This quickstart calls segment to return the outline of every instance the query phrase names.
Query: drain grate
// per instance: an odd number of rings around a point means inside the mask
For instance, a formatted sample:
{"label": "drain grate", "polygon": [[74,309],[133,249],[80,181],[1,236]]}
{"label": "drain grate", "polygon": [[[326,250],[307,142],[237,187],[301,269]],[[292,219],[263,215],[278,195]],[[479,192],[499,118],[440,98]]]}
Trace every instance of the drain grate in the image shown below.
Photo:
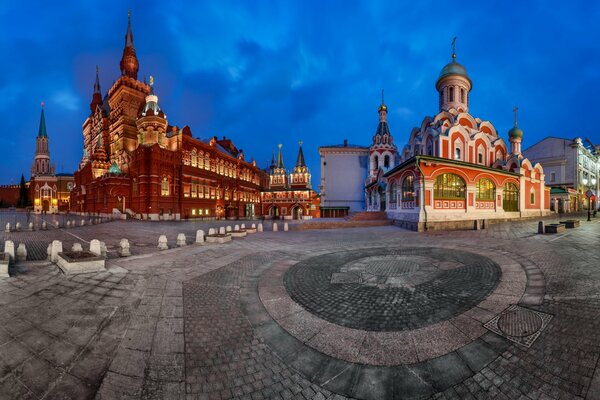
{"label": "drain grate", "polygon": [[485,328],[518,344],[529,348],[535,341],[549,323],[553,317],[552,315],[529,309],[516,305],[511,305],[501,313],[485,324]]}

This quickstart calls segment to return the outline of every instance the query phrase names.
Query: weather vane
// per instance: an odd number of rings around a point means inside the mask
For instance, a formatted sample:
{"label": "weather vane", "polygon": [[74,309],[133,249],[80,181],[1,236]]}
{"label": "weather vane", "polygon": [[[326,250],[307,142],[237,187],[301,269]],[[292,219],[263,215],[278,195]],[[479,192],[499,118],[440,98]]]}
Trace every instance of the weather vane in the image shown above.
{"label": "weather vane", "polygon": [[153,86],[154,82],[154,79],[152,75],[150,75],[149,80],[149,85],[152,86]]}
{"label": "weather vane", "polygon": [[514,115],[514,125],[516,128],[517,124],[517,115],[518,107],[515,105],[513,109]]}

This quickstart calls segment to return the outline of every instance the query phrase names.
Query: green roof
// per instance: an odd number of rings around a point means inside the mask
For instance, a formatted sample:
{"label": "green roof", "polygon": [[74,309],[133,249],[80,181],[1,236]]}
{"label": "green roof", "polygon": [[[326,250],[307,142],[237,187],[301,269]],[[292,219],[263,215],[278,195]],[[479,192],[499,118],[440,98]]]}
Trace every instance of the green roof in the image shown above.
{"label": "green roof", "polygon": [[38,134],[38,137],[47,137],[46,123],[45,122],[44,109],[42,105],[40,122]]}

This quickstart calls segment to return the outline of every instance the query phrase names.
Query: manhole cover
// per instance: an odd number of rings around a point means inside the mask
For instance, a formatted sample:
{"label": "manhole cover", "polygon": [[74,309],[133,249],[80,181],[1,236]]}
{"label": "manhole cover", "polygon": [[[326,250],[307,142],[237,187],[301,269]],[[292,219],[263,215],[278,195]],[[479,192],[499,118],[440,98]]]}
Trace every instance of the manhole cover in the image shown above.
{"label": "manhole cover", "polygon": [[552,315],[529,309],[516,305],[512,305],[483,325],[485,328],[516,343],[529,348],[541,334],[553,317]]}
{"label": "manhole cover", "polygon": [[506,335],[518,337],[523,337],[531,335],[539,330],[542,325],[542,320],[540,316],[531,311],[520,309],[516,310],[512,310],[502,315],[498,321],[498,328]]}

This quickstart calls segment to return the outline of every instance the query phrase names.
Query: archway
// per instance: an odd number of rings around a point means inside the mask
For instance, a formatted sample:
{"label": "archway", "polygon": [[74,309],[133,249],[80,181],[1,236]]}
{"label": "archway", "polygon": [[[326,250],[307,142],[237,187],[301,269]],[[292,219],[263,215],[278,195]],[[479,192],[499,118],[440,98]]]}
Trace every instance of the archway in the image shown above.
{"label": "archway", "polygon": [[386,209],[386,198],[385,189],[383,186],[379,186],[378,189],[379,200],[380,208],[379,210],[381,211],[385,211]]}
{"label": "archway", "polygon": [[299,206],[295,206],[292,210],[292,215],[294,220],[297,220],[302,219],[303,214],[303,210],[301,206],[297,205]]}
{"label": "archway", "polygon": [[280,217],[279,216],[279,208],[276,206],[272,206],[269,211],[269,215],[274,218]]}

